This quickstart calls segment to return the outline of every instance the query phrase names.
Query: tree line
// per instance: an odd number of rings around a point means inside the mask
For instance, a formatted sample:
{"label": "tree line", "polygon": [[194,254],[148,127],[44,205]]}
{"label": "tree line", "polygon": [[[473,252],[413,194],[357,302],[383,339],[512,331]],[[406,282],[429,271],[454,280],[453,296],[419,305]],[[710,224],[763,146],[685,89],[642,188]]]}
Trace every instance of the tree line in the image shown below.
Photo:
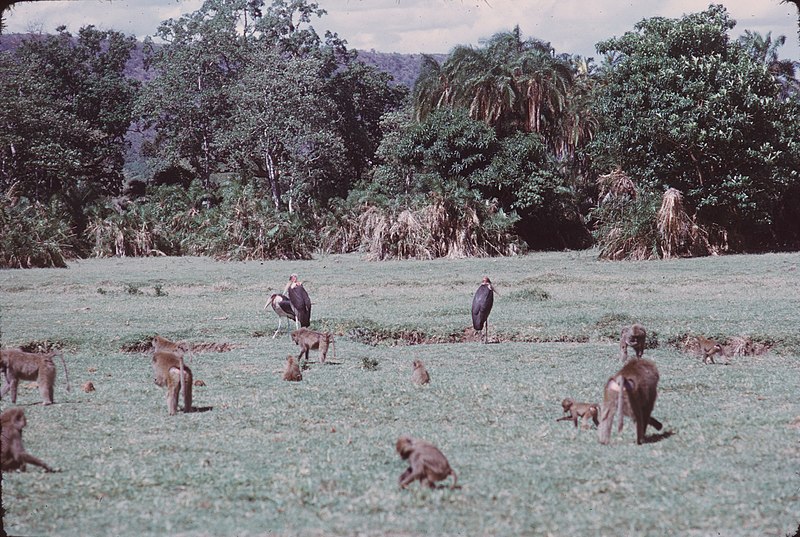
{"label": "tree line", "polygon": [[[146,77],[141,82],[124,74],[135,40],[118,32],[85,26],[74,36],[60,26],[53,35],[27,40],[0,59],[0,266],[62,266],[71,257],[122,255],[209,255],[227,259],[308,258],[315,252],[360,251],[373,258],[510,255],[528,250],[597,247],[604,259],[647,258],[798,248],[800,241],[800,93],[795,62],[778,58],[784,39],[747,31],[737,41],[728,36],[735,23],[722,5],[676,19],[657,17],[641,21],[628,33],[596,44],[600,60],[557,52],[545,41],[523,37],[519,26],[488,38],[478,46],[457,46],[443,59],[424,55],[420,76],[412,88],[393,84],[389,75],[362,62],[341,36],[313,28],[326,12],[309,0],[207,0],[198,11],[162,23],[155,33],[160,42],[144,41]],[[126,133],[140,132],[147,168],[139,178],[125,176]]]}

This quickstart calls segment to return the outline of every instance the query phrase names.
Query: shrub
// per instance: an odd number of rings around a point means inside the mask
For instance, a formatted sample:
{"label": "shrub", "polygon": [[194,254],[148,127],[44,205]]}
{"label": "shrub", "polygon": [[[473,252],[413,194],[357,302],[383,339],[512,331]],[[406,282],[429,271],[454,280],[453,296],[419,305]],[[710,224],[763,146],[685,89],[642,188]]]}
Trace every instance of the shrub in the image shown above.
{"label": "shrub", "polygon": [[224,192],[222,204],[209,210],[208,219],[203,222],[194,237],[186,242],[190,251],[202,255],[211,255],[218,258],[239,260],[256,259],[310,259],[315,243],[315,235],[298,213],[277,212],[268,198],[257,196],[251,186],[242,187],[234,186]]}
{"label": "shrub", "polygon": [[600,257],[608,260],[665,258],[714,255],[727,250],[727,232],[719,226],[703,227],[697,223],[695,218],[689,216],[684,206],[682,193],[671,187],[659,198],[656,193],[638,190],[632,180],[619,169],[598,179],[600,204],[591,215],[598,221],[594,235],[600,250]]}
{"label": "shrub", "polygon": [[22,197],[16,198],[12,188],[0,198],[0,268],[66,267],[66,261],[74,256],[73,244],[74,236],[70,229],[69,222],[58,202],[53,202],[48,205]]}
{"label": "shrub", "polygon": [[206,255],[224,259],[309,259],[315,244],[315,237],[299,214],[276,212],[269,200],[256,194],[252,186],[228,185],[221,189],[221,201],[217,206],[207,207],[204,202],[208,197],[208,192],[195,182],[188,190],[174,186],[162,186],[151,188],[147,197],[124,204],[115,203],[104,209],[105,216],[97,216],[86,231],[95,240],[93,254],[99,257],[115,256],[182,255]]}
{"label": "shrub", "polygon": [[658,204],[658,196],[648,193],[641,193],[634,198],[624,196],[616,197],[606,197],[592,213],[597,223],[593,234],[600,251],[598,256],[602,259],[615,260],[630,259],[637,260],[654,259],[659,257],[658,240],[658,233],[655,222],[655,217]]}
{"label": "shrub", "polygon": [[346,224],[335,229],[328,226],[323,233],[323,248],[328,250],[358,244],[358,249],[366,253],[368,258],[373,260],[394,259],[411,259],[458,258],[515,255],[523,251],[525,247],[513,231],[515,219],[493,205],[474,202],[460,203],[437,196],[432,200],[417,207],[393,208],[369,204],[362,206],[361,211]]}

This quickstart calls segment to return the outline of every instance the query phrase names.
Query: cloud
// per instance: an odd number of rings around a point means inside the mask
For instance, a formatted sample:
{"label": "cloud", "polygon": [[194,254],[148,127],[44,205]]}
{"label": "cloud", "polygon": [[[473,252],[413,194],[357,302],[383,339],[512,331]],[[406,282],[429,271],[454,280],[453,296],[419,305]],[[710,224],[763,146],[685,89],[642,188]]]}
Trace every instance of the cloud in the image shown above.
{"label": "cloud", "polygon": [[[631,31],[636,23],[645,18],[659,16],[673,18],[707,9],[710,0],[394,0],[317,0],[329,15],[312,22],[319,33],[330,29],[346,40],[351,48],[406,53],[446,53],[458,45],[479,45],[482,40],[519,25],[524,37],[534,37],[550,42],[557,52],[577,53],[586,56],[596,55],[594,46],[599,41]],[[118,0],[110,1],[85,0],[69,1],[28,2],[16,4],[6,16],[9,32],[24,32],[40,24],[43,32],[51,32],[62,23],[74,32],[86,24],[94,24],[101,29],[115,29],[141,38],[154,34],[161,21],[198,10],[203,0]],[[786,36],[788,41],[781,51],[784,58],[800,59],[797,29],[797,12],[792,4],[781,4],[779,0],[722,0],[731,15],[738,23],[731,36],[735,38],[746,29]]]}

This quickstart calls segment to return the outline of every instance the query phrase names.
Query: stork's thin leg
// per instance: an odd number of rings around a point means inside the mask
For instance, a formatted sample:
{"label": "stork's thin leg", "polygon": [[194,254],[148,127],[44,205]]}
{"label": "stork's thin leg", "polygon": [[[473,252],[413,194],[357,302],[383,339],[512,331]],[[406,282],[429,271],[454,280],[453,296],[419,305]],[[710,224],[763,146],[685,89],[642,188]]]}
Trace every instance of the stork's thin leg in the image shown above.
{"label": "stork's thin leg", "polygon": [[488,318],[485,323],[484,334],[484,344],[487,344],[488,342],[488,325],[489,327]]}
{"label": "stork's thin leg", "polygon": [[281,318],[282,317],[278,316],[278,323],[277,328],[275,332],[272,337],[272,339],[275,339],[280,330],[281,326]]}

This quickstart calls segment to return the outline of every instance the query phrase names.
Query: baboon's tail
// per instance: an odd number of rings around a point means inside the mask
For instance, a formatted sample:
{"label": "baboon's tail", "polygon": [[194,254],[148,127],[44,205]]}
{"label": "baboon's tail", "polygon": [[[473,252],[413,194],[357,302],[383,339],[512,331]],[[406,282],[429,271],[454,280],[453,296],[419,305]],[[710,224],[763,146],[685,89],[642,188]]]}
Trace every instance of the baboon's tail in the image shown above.
{"label": "baboon's tail", "polygon": [[69,381],[67,368],[63,355],[63,353],[59,353],[65,373],[65,378],[67,385],[66,389],[69,393],[71,390],[70,382]]}

